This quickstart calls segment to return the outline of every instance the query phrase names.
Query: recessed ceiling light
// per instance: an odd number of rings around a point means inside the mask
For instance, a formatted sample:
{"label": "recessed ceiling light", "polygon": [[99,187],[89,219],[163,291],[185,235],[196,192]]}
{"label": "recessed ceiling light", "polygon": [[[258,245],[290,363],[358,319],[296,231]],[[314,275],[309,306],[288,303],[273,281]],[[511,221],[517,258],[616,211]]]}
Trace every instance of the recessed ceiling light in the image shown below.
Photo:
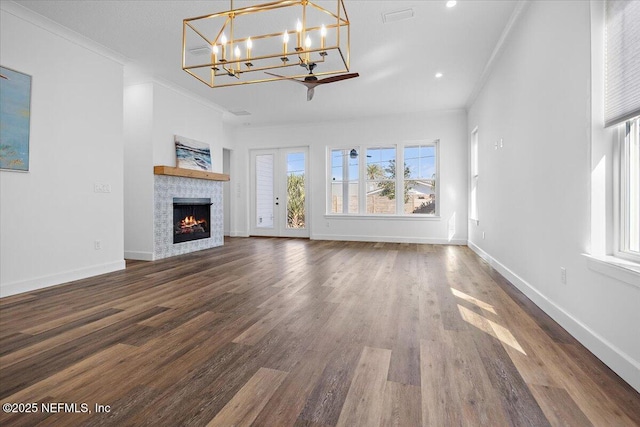
{"label": "recessed ceiling light", "polygon": [[455,0],[449,0],[448,2],[447,0],[446,7],[450,8],[454,7],[457,3],[457,1]]}
{"label": "recessed ceiling light", "polygon": [[439,78],[443,77],[443,73],[439,72],[435,74],[436,79],[437,78]]}

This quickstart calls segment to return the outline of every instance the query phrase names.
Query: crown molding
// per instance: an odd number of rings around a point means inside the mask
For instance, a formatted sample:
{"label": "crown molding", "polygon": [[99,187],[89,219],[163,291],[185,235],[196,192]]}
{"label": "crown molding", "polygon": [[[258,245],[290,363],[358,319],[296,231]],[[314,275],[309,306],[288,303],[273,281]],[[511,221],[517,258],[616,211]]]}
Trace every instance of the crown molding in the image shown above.
{"label": "crown molding", "polygon": [[126,88],[140,85],[149,84],[157,85],[174,92],[206,107],[210,108],[223,115],[228,113],[228,111],[219,105],[212,101],[195,93],[157,76],[150,75],[146,75],[143,77],[139,77],[129,82],[125,82],[124,87]]}
{"label": "crown molding", "polygon": [[471,108],[487,81],[493,70],[497,61],[513,31],[516,25],[529,5],[531,0],[519,0],[514,9],[494,48],[490,57],[485,66],[479,79],[469,97],[465,105],[467,110]]}
{"label": "crown molding", "polygon": [[9,14],[51,33],[79,46],[122,65],[132,62],[127,57],[104,46],[66,27],[27,8],[12,1],[2,1],[0,4],[0,12]]}

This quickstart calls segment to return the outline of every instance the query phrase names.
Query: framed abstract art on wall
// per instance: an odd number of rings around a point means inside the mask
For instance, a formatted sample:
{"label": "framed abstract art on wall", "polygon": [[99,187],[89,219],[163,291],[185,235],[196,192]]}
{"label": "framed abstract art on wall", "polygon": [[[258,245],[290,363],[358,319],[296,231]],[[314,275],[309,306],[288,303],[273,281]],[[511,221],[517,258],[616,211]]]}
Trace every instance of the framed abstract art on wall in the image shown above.
{"label": "framed abstract art on wall", "polygon": [[176,152],[176,167],[181,168],[208,171],[212,171],[212,162],[211,158],[210,147],[208,144],[197,141],[176,135],[174,137]]}
{"label": "framed abstract art on wall", "polygon": [[31,76],[5,67],[0,66],[0,169],[3,170],[29,172],[29,152],[31,88]]}

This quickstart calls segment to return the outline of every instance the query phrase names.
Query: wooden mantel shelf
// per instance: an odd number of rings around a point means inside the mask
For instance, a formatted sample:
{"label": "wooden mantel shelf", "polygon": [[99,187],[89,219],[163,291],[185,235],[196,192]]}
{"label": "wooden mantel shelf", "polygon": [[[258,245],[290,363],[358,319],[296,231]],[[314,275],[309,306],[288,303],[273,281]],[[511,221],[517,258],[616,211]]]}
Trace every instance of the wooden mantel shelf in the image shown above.
{"label": "wooden mantel shelf", "polygon": [[230,178],[228,174],[223,174],[211,172],[196,170],[187,169],[167,166],[154,166],[154,175],[166,175],[189,178],[201,179],[217,181],[229,181]]}

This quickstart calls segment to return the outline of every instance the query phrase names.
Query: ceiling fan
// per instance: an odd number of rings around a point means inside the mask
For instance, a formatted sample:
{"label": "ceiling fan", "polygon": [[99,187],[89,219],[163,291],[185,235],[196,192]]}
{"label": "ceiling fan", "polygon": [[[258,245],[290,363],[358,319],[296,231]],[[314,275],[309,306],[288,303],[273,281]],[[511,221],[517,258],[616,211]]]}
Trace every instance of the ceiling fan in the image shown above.
{"label": "ceiling fan", "polygon": [[315,87],[324,84],[331,83],[348,79],[359,77],[359,73],[350,73],[319,79],[313,74],[313,70],[316,66],[316,64],[311,62],[308,66],[304,65],[309,70],[309,74],[302,81],[291,77],[279,75],[267,72],[265,72],[266,74],[295,82],[304,85],[307,89],[307,101],[311,101],[313,99]]}

